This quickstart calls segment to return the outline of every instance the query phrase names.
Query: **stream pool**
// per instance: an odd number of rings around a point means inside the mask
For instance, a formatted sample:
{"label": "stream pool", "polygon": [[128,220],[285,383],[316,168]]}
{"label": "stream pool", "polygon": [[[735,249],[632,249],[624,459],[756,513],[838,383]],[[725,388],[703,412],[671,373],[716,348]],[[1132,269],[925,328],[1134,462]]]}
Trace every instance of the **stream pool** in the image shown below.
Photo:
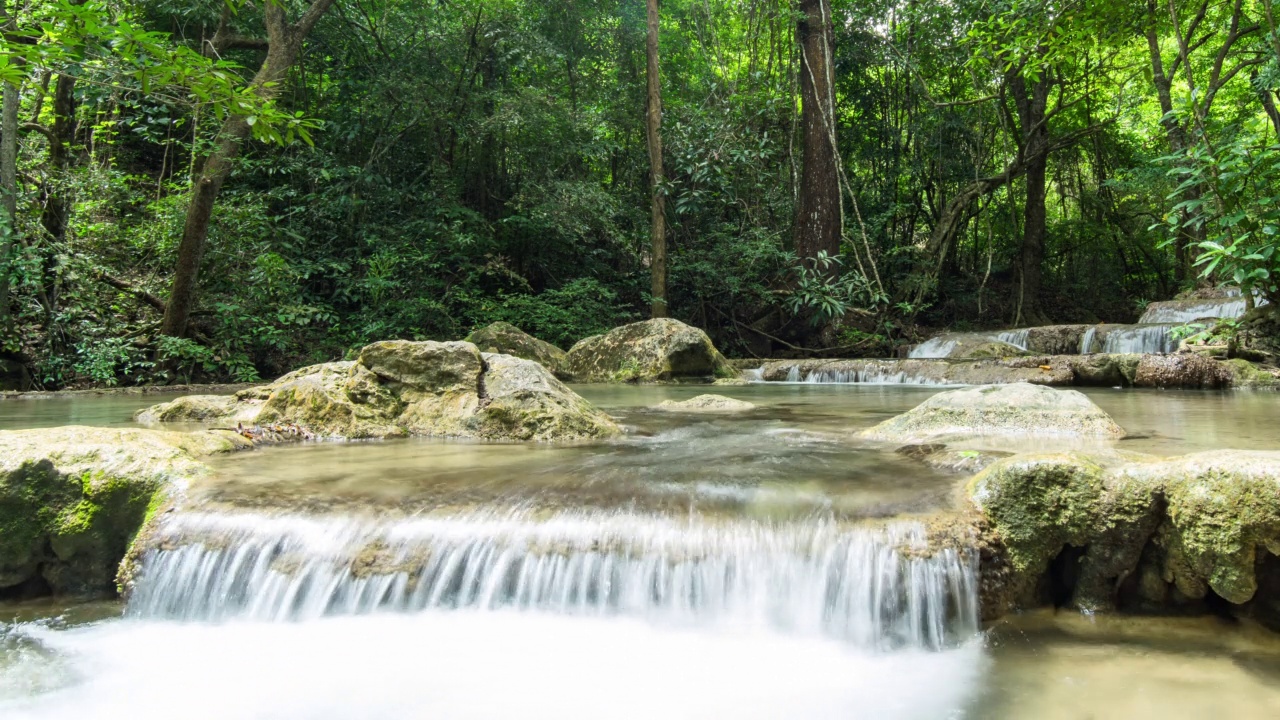
{"label": "stream pool", "polygon": [[[629,432],[619,441],[561,446],[416,440],[275,447],[216,459],[214,477],[193,488],[191,507],[170,517],[129,602],[68,603],[48,600],[0,604],[0,719],[96,719],[512,720],[526,718],[1065,720],[1280,717],[1280,636],[1246,623],[1207,618],[1108,617],[1036,610],[980,627],[972,601],[976,569],[961,557],[922,560],[898,551],[923,539],[913,515],[954,505],[962,477],[935,470],[882,446],[856,440],[853,432],[913,407],[940,388],[768,384],[713,390],[758,404],[753,412],[716,416],[654,412],[657,403],[710,391],[695,387],[581,386],[579,392],[620,419]],[[1280,450],[1280,396],[1268,393],[1087,390],[1131,435],[1104,448],[1165,455],[1229,447]],[[72,424],[127,425],[134,409],[168,399],[152,395],[0,400],[0,429]],[[1079,443],[992,443],[995,450],[1055,450]]]}

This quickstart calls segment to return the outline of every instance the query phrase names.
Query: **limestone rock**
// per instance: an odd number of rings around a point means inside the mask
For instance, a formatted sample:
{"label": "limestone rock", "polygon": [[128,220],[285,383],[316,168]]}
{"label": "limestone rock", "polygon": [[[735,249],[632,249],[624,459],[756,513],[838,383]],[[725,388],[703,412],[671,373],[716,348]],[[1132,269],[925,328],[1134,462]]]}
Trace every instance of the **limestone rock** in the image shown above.
{"label": "limestone rock", "polygon": [[905,442],[915,442],[940,438],[993,435],[1028,436],[1064,436],[1121,438],[1125,432],[1100,408],[1078,391],[1057,389],[1026,383],[1015,383],[1007,385],[975,387],[938,393],[908,412],[863,431],[862,435],[871,439]]}
{"label": "limestone rock", "polygon": [[1064,594],[1056,601],[1085,609],[1112,609],[1128,604],[1148,610],[1183,608],[1213,593],[1243,613],[1280,606],[1280,563],[1268,561],[1280,553],[1280,453],[1222,450],[1165,459],[1069,454],[1016,456],[993,465],[970,481],[966,493],[987,529],[992,551],[984,559],[983,587],[985,614],[991,618],[1009,609],[1043,603],[1055,587]]}
{"label": "limestone rock", "polygon": [[704,394],[682,401],[665,400],[658,405],[656,409],[676,412],[721,413],[743,412],[754,409],[756,405],[752,403],[716,394]]}
{"label": "limestone rock", "polygon": [[475,433],[480,437],[528,440],[563,440],[607,437],[620,434],[620,428],[609,416],[593,406],[554,377],[547,368],[539,363],[506,355],[485,353],[483,357],[487,368],[484,378],[484,396],[476,415]]}
{"label": "limestone rock", "polygon": [[1006,358],[1027,355],[1026,351],[1012,344],[998,340],[982,339],[965,339],[956,343],[948,353],[946,357],[955,359],[964,358],[980,359],[985,358]]}
{"label": "limestone rock", "polygon": [[923,443],[902,446],[896,449],[895,453],[921,462],[931,467],[948,472],[971,474],[979,472],[999,460],[1010,455],[1011,453],[987,450],[965,449],[953,449],[942,443]]}
{"label": "limestone rock", "polygon": [[717,377],[733,377],[737,374],[703,331],[670,318],[660,318],[619,327],[605,334],[586,338],[573,346],[567,354],[568,370],[576,380],[588,382],[657,382],[687,380],[711,380]]}
{"label": "limestone rock", "polygon": [[296,370],[265,386],[247,390],[227,398],[208,397],[184,398],[140,411],[136,418],[152,422],[198,422],[234,425],[299,428],[316,436],[353,439],[398,437],[408,435],[550,440],[614,436],[621,431],[615,423],[559,381],[540,364],[497,354],[483,355],[472,343],[387,341],[366,346],[354,362],[327,363]]}
{"label": "limestone rock", "polygon": [[135,429],[114,429],[70,426],[47,429],[0,431],[0,590],[41,579],[57,594],[104,595],[114,592],[117,568],[139,528],[170,492],[181,492],[189,481],[209,472],[198,457],[250,447],[251,443],[233,432],[215,431],[188,434]]}
{"label": "limestone rock", "polygon": [[1219,361],[1193,353],[1168,355],[1143,355],[1137,366],[1134,381],[1134,386],[1164,388],[1176,387],[1183,388],[1218,388],[1225,387],[1230,383],[1231,373]]}
{"label": "limestone rock", "polygon": [[566,352],[554,345],[529,335],[510,323],[496,322],[473,332],[464,339],[473,344],[483,353],[501,354],[534,361],[541,364],[561,379],[568,379],[568,374],[565,368]]}

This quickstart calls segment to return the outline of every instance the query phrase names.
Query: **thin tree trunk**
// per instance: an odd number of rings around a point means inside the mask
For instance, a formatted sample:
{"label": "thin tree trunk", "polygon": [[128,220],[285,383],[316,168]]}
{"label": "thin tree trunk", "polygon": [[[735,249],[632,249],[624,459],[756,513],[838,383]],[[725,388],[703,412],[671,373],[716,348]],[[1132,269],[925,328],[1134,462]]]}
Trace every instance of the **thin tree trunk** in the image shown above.
{"label": "thin tree trunk", "polygon": [[3,87],[3,100],[0,115],[0,211],[2,215],[0,219],[0,332],[8,332],[10,328],[10,288],[11,256],[17,233],[16,215],[17,193],[16,174],[19,91],[14,84],[6,82]]}
{"label": "thin tree trunk", "polygon": [[[215,203],[221,187],[229,175],[244,140],[250,135],[251,127],[245,117],[231,114],[224,122],[219,132],[214,149],[198,172],[194,180],[180,243],[174,277],[161,328],[162,334],[178,337],[184,336],[195,301],[200,266],[207,243],[209,225]],[[334,0],[315,0],[298,22],[288,25],[283,5],[272,2],[264,3],[264,22],[268,36],[267,55],[249,86],[259,97],[267,100],[274,99],[279,93],[288,71],[296,59],[306,35]]]}
{"label": "thin tree trunk", "polygon": [[59,254],[64,245],[70,216],[70,201],[66,194],[65,181],[71,158],[70,147],[74,141],[75,122],[74,77],[66,74],[59,74],[55,83],[53,109],[54,115],[52,130],[49,136],[49,166],[51,181],[41,190],[41,223],[46,236],[43,250],[41,300],[45,316],[46,335],[53,342],[52,324],[57,311],[60,293],[59,272]]}
{"label": "thin tree trunk", "polygon": [[800,82],[802,109],[802,168],[798,198],[794,242],[797,255],[803,261],[809,262],[821,252],[833,257],[839,253],[843,227],[840,184],[835,145],[833,71],[830,14],[827,0],[800,0],[801,15],[797,25],[797,37],[800,50]]}
{"label": "thin tree trunk", "polygon": [[659,318],[668,316],[667,293],[667,259],[665,217],[665,200],[662,187],[664,176],[662,153],[661,128],[662,107],[661,103],[658,47],[659,17],[658,0],[647,0],[647,114],[646,133],[650,165],[651,211],[651,225],[652,317]]}

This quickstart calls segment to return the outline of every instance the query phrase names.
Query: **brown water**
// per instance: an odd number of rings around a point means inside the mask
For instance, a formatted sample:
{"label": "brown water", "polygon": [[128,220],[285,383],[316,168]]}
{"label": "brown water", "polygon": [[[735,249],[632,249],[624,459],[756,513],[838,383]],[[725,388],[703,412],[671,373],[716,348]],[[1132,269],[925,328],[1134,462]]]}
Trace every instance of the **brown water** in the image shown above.
{"label": "brown water", "polygon": [[[146,615],[122,618],[119,604],[42,603],[0,606],[0,718],[23,720],[62,718],[245,718],[495,720],[499,718],[863,718],[879,720],[1068,720],[1280,717],[1280,637],[1248,624],[1205,619],[1087,617],[1071,613],[1033,612],[1001,620],[976,639],[940,650],[848,645],[821,634],[778,633],[776,625],[674,623],[601,614],[430,609],[337,617],[297,613],[286,623],[245,617],[213,624]],[[666,413],[651,409],[664,399],[686,399],[708,388],[585,386],[578,391],[620,419],[629,433],[618,441],[563,446],[428,440],[287,446],[217,458],[215,479],[192,489],[201,508],[241,519],[240,536],[267,543],[280,522],[311,542],[326,542],[329,525],[274,518],[280,511],[338,520],[343,532],[447,538],[458,555],[531,551],[502,533],[524,533],[566,556],[602,527],[644,547],[683,546],[691,563],[728,552],[730,573],[753,573],[754,547],[770,578],[808,579],[780,549],[825,522],[900,515],[950,506],[964,478],[934,470],[854,435],[856,431],[911,408],[940,388],[777,384],[714,389],[760,406],[744,414],[717,416]],[[1048,440],[1017,443],[1017,449],[1116,448],[1163,455],[1230,447],[1280,449],[1280,394],[1094,390],[1086,392],[1130,432],[1127,440],[1096,444]],[[132,411],[159,398],[110,397],[0,402],[0,428],[68,424],[127,424]],[[236,548],[228,546],[178,568],[199,579]],[[758,588],[766,606],[780,594],[804,600],[803,587]],[[459,519],[446,527],[421,527],[420,518]],[[277,586],[272,597],[286,597],[294,590]],[[492,534],[476,545],[469,533]]]}

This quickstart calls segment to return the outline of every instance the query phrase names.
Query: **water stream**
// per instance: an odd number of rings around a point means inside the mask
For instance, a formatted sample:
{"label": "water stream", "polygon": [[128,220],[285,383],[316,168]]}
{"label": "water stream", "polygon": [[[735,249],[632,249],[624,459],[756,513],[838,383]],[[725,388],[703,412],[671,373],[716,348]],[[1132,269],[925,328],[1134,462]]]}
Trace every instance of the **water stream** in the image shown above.
{"label": "water stream", "polygon": [[[615,442],[561,446],[417,440],[280,447],[220,458],[213,477],[195,486],[189,508],[165,517],[128,604],[0,606],[0,716],[6,720],[101,719],[501,720],[531,718],[979,720],[1224,717],[1265,718],[1280,715],[1280,641],[1251,627],[1208,620],[1112,619],[1029,612],[984,629],[977,620],[975,560],[969,553],[930,546],[918,514],[953,505],[961,478],[930,469],[879,445],[858,442],[852,432],[915,406],[937,388],[777,385],[717,389],[759,406],[736,416],[704,416],[653,411],[657,403],[705,392],[705,388],[600,386],[581,390],[626,425],[628,437]],[[1095,390],[1088,393],[1130,431],[1132,438],[1104,446],[1160,454],[1242,445],[1280,449],[1280,407],[1273,394]],[[22,426],[25,418],[11,411],[0,423]],[[25,424],[53,419],[46,407]],[[1058,449],[1040,441],[1023,449]]]}

